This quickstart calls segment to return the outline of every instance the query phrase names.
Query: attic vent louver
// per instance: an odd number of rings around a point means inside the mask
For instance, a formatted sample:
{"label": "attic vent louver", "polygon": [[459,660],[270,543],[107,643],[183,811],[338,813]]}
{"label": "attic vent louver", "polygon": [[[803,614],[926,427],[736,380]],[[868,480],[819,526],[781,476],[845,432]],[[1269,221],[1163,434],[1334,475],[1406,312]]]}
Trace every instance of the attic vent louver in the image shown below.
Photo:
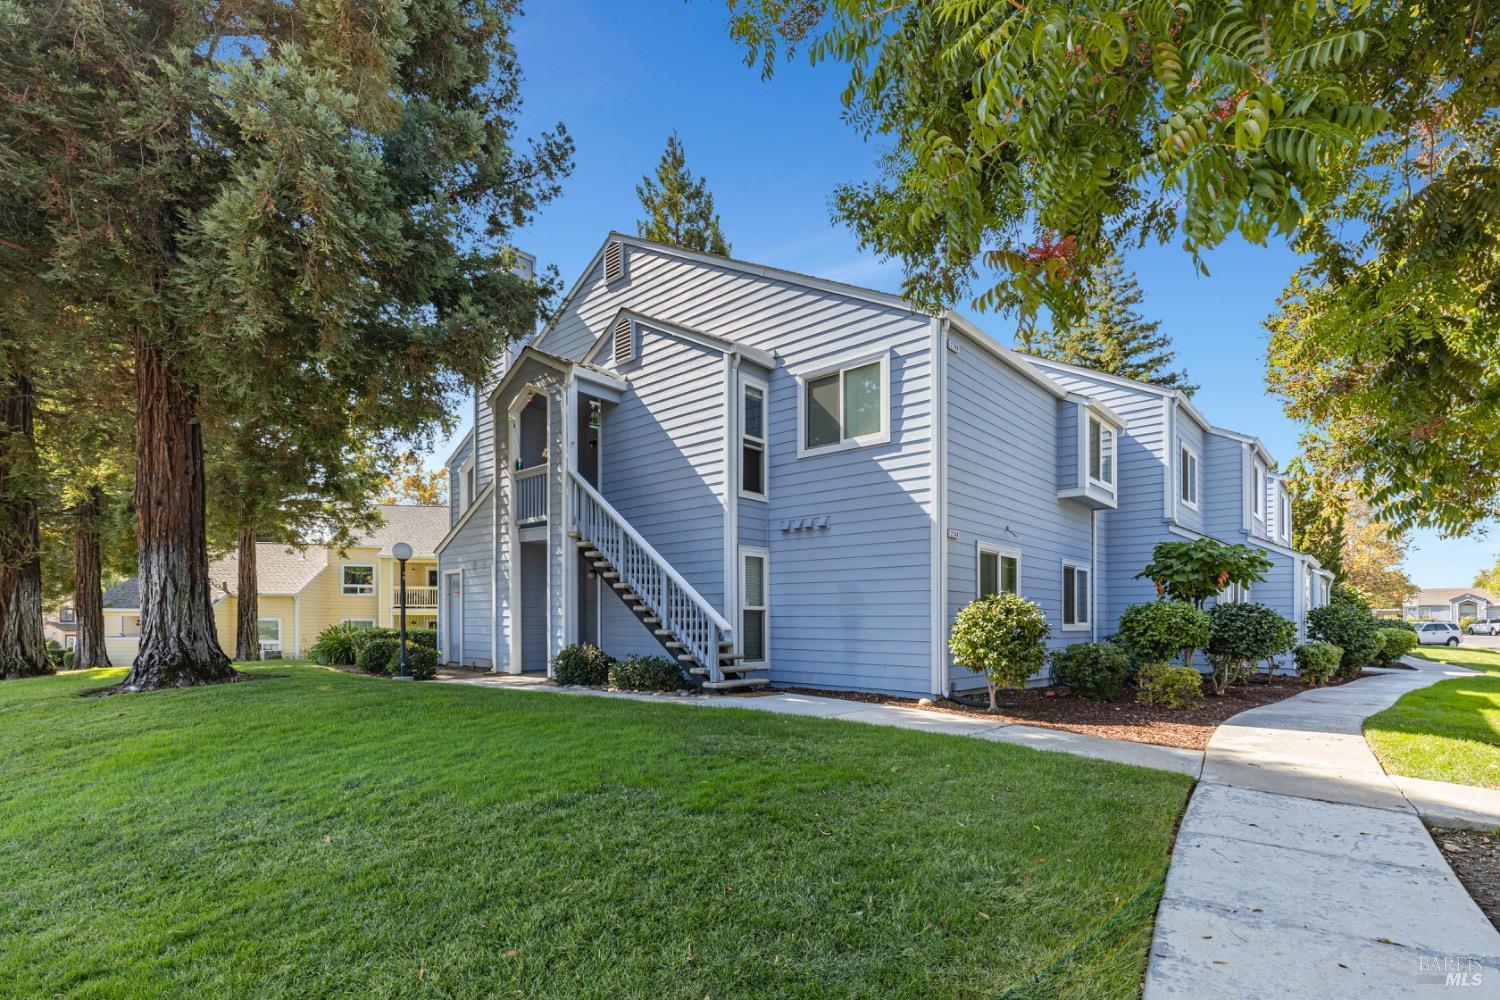
{"label": "attic vent louver", "polygon": [[618,241],[612,241],[607,244],[604,254],[604,275],[606,283],[613,283],[624,276],[624,245]]}
{"label": "attic vent louver", "polygon": [[627,316],[622,316],[617,322],[613,331],[612,350],[612,359],[617,366],[633,360],[634,352],[633,321]]}

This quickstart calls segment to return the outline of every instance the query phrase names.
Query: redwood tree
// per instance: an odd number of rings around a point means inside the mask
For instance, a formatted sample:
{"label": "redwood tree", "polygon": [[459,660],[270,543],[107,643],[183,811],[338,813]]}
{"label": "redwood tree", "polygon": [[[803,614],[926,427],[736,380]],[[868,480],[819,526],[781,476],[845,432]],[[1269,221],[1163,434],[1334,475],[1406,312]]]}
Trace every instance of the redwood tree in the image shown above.
{"label": "redwood tree", "polygon": [[48,657],[42,629],[40,534],[36,491],[37,463],[34,434],[35,401],[29,376],[12,366],[0,383],[0,678],[12,678],[50,673],[55,670]]}
{"label": "redwood tree", "polygon": [[255,413],[263,393],[277,394],[266,364],[325,374],[340,393],[301,400],[309,410],[341,406],[347,398],[383,397],[382,387],[405,382],[421,430],[439,422],[447,399],[485,374],[505,338],[531,328],[546,287],[511,276],[508,236],[551,197],[569,166],[572,145],[560,128],[533,141],[527,154],[511,148],[521,79],[509,33],[516,0],[416,0],[400,5],[364,0],[332,5],[303,0],[272,4],[178,0],[105,6],[66,1],[13,9],[0,40],[0,173],[48,217],[48,276],[79,311],[106,314],[128,337],[135,370],[135,490],[142,616],[139,654],[124,686],[130,690],[209,682],[234,676],[213,629],[208,576],[204,421]]}

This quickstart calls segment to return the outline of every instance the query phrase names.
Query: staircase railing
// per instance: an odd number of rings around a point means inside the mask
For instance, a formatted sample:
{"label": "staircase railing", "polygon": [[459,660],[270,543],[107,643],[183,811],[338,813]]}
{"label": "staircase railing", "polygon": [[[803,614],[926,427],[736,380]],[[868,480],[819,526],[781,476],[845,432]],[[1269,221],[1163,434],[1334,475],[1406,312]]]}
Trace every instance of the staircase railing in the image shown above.
{"label": "staircase railing", "polygon": [[728,642],[732,629],[728,621],[673,568],[587,481],[574,471],[570,474],[571,504],[574,527],[582,539],[592,544],[620,575],[620,580],[644,601],[662,621],[660,627],[671,631],[698,663],[708,669],[710,681],[723,680],[719,655],[721,642]]}

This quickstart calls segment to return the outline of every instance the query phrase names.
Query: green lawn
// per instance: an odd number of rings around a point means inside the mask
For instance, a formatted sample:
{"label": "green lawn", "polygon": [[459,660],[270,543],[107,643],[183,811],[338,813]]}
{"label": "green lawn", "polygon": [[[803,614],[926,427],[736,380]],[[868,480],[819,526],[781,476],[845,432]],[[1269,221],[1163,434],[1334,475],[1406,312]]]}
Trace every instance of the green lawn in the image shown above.
{"label": "green lawn", "polygon": [[371,679],[293,663],[250,668],[258,680],[215,688],[99,698],[76,697],[121,676],[121,669],[0,683],[0,996],[39,997],[706,997],[990,997],[1019,984],[1015,997],[1136,997],[1162,872],[1190,782],[1184,777],[963,738],[746,712]]}
{"label": "green lawn", "polygon": [[1388,773],[1500,789],[1500,652],[1467,648],[1423,647],[1416,654],[1426,659],[1486,671],[1482,676],[1453,678],[1407,694],[1392,707],[1365,720],[1365,735]]}

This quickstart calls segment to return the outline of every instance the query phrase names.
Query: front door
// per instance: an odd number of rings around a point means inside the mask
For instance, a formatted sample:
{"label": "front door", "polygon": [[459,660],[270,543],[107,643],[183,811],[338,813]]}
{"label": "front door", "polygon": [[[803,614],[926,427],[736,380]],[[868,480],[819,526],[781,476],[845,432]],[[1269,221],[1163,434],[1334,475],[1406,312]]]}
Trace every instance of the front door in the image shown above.
{"label": "front door", "polygon": [[462,608],[461,573],[447,573],[444,594],[443,620],[445,624],[444,647],[447,663],[462,664]]}

